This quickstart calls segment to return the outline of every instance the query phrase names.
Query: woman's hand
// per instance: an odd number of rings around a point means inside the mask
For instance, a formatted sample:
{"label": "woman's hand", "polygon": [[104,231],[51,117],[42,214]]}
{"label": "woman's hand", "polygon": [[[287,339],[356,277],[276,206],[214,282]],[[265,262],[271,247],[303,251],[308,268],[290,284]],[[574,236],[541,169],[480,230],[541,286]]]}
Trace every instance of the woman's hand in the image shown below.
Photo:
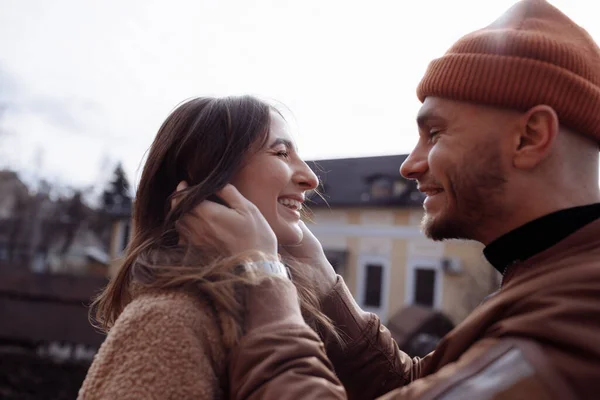
{"label": "woman's hand", "polygon": [[[204,201],[198,205],[188,214],[183,217],[180,223],[184,225],[192,236],[190,240],[194,243],[211,243],[231,255],[239,254],[249,251],[259,251],[277,260],[277,239],[272,229],[256,206],[240,194],[238,190],[231,184],[227,184],[223,189],[216,193],[229,207],[217,203],[209,200]],[[182,182],[177,186],[178,191],[187,188],[186,182]]]}

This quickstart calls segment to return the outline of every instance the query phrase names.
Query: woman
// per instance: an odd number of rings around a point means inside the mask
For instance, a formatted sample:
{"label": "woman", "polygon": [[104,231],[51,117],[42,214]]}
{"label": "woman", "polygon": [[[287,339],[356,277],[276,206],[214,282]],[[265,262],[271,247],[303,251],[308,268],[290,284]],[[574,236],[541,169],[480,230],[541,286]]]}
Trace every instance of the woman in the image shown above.
{"label": "woman", "polygon": [[[245,311],[243,290],[245,285],[258,283],[253,268],[239,268],[252,265],[252,260],[262,258],[256,251],[240,255],[234,250],[226,254],[218,242],[194,242],[190,232],[195,228],[182,222],[190,220],[190,211],[208,199],[219,201],[215,194],[236,190],[255,205],[274,232],[279,246],[300,243],[303,233],[299,222],[306,193],[317,188],[318,179],[299,156],[285,121],[275,108],[251,96],[222,98],[197,98],[180,105],[163,123],[150,149],[135,198],[133,218],[134,233],[121,269],[94,303],[95,319],[108,335],[90,368],[79,394],[80,399],[112,398],[222,398],[228,394],[228,354],[240,336]],[[305,321],[315,330],[336,335],[332,323],[320,312],[314,291],[305,284],[307,270],[298,267],[293,262],[289,264]],[[244,244],[248,248],[274,253],[276,249],[255,248]]]}

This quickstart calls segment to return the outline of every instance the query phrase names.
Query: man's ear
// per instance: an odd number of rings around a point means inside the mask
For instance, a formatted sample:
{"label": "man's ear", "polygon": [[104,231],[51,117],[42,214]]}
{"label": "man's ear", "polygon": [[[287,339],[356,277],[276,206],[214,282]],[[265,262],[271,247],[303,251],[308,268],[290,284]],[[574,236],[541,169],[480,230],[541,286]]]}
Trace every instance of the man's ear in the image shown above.
{"label": "man's ear", "polygon": [[530,109],[522,115],[518,132],[518,137],[516,135],[513,160],[515,168],[526,169],[530,169],[535,167],[547,157],[559,131],[559,120],[555,111],[552,107],[545,105],[539,105]]}
{"label": "man's ear", "polygon": [[[187,188],[188,186],[187,182],[183,181],[181,181],[177,186],[174,194],[176,194],[181,191]],[[171,210],[173,210],[179,202],[180,196],[174,195],[172,198],[170,206]]]}

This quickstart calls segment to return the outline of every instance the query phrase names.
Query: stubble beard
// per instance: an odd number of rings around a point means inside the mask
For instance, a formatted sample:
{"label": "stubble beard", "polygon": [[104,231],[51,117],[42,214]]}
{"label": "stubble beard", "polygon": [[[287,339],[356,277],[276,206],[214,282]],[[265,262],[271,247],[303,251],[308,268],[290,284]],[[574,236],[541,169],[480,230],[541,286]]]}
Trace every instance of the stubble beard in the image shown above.
{"label": "stubble beard", "polygon": [[504,214],[501,199],[506,181],[506,175],[502,168],[500,150],[495,146],[486,143],[486,146],[479,146],[469,153],[464,155],[455,169],[447,174],[450,187],[445,194],[446,202],[443,209],[435,216],[429,215],[426,211],[421,224],[422,230],[427,237],[435,241],[454,239],[478,240],[479,232],[485,230],[486,225],[491,218],[503,218]]}

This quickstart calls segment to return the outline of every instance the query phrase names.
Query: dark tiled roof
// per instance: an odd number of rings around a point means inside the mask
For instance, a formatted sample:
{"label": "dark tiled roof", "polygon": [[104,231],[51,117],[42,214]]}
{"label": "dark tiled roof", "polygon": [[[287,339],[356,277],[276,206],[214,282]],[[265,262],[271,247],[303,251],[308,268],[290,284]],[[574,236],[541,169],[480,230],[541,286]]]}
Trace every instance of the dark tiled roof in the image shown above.
{"label": "dark tiled roof", "polygon": [[113,205],[105,208],[104,212],[111,218],[116,219],[127,219],[131,217],[132,213],[132,200],[126,200],[125,202],[118,204]]}
{"label": "dark tiled roof", "polygon": [[[322,160],[308,161],[309,165],[318,176],[322,184],[320,190],[329,206],[385,206],[408,207],[421,205],[424,198],[416,188],[416,183],[405,179],[400,175],[399,170],[401,164],[406,159],[407,155],[394,155],[371,157]],[[310,207],[326,206],[325,201],[316,195],[311,195]]]}

